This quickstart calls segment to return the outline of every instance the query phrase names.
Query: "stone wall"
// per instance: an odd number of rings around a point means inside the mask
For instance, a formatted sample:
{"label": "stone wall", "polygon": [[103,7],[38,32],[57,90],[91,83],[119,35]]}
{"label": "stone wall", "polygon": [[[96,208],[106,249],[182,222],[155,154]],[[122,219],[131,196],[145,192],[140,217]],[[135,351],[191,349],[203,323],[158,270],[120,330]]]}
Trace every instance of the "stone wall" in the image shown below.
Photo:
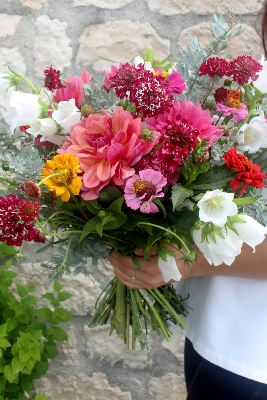
{"label": "stone wall", "polygon": [[[232,6],[235,13],[243,13],[241,21],[246,28],[242,36],[230,43],[232,56],[243,53],[250,54],[259,59],[262,53],[261,40],[255,29],[257,25],[257,15],[264,0],[247,0],[233,2],[228,0],[122,0],[0,0],[0,74],[6,72],[8,65],[33,80],[35,84],[42,85],[43,68],[51,65],[65,73],[66,77],[80,75],[82,69],[86,68],[90,72],[111,67],[110,65],[131,60],[149,45],[153,45],[155,56],[160,59],[171,53],[178,58],[182,47],[187,46],[189,33],[198,34],[201,42],[205,42],[207,35],[206,22],[212,19],[212,13],[222,11],[223,3]],[[110,267],[99,264],[99,268],[92,272],[92,276],[89,280],[81,276],[64,278],[65,290],[72,293],[73,297],[64,304],[75,315],[75,320],[65,325],[70,341],[60,346],[60,356],[51,363],[48,374],[37,383],[38,389],[52,400],[185,400],[186,396],[183,377],[183,336],[174,330],[170,344],[153,333],[149,337],[150,351],[126,351],[122,342],[114,336],[108,337],[109,326],[88,328],[95,300],[112,274]],[[29,259],[20,266],[16,264],[13,268],[20,273],[20,282],[36,276],[41,257],[35,253],[36,245],[26,244],[26,253]],[[49,289],[38,286],[39,296]]]}

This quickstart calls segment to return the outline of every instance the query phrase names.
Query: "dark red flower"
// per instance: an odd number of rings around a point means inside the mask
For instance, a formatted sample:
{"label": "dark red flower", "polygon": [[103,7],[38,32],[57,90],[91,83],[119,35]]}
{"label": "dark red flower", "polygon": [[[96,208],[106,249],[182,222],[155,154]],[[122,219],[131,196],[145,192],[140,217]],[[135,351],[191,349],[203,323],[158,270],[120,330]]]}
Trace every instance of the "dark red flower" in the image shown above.
{"label": "dark red flower", "polygon": [[24,201],[20,204],[19,209],[19,214],[21,218],[26,219],[34,219],[38,214],[39,207],[39,203],[38,202],[34,202],[30,200],[26,201]]}
{"label": "dark red flower", "polygon": [[214,98],[216,102],[223,101],[227,100],[228,98],[228,90],[222,87],[221,87],[217,89],[216,90],[214,93]]}
{"label": "dark red flower", "polygon": [[199,76],[205,75],[209,75],[212,79],[213,78],[217,75],[222,76],[226,75],[228,76],[227,72],[229,63],[225,60],[223,58],[213,57],[212,57],[203,62],[199,68],[200,72]]}
{"label": "dark red flower", "polygon": [[11,195],[7,195],[6,198],[0,197],[0,241],[5,242],[6,240],[7,245],[12,245],[21,246],[23,241],[32,241],[32,240],[44,242],[45,238],[43,238],[38,230],[34,228],[34,223],[31,219],[27,219],[21,218],[20,211],[20,207],[24,201],[19,196]]}
{"label": "dark red flower", "polygon": [[23,184],[19,185],[18,189],[26,194],[28,197],[33,198],[40,198],[40,190],[36,184],[30,181],[28,181]]}
{"label": "dark red flower", "polygon": [[250,185],[250,186],[262,188],[264,185],[264,180],[266,176],[264,172],[260,172],[260,166],[255,164],[242,154],[237,154],[236,147],[229,150],[223,157],[224,159],[225,157],[227,168],[237,172],[237,177],[230,181],[230,185],[232,186],[232,190],[237,190],[241,182],[243,185],[239,193],[240,196],[244,192],[246,185]]}
{"label": "dark red flower", "polygon": [[136,66],[126,63],[121,67],[114,77],[110,78],[111,83],[110,87],[115,89],[116,95],[121,99],[127,97],[129,101],[135,104],[137,113],[142,114],[143,118],[150,117],[156,117],[159,115],[169,111],[172,106],[172,96],[170,88],[172,82],[159,75],[155,75],[151,72],[145,69],[144,65],[140,64]]}
{"label": "dark red flower", "polygon": [[59,75],[60,77],[60,71],[53,68],[52,69],[52,64],[51,66],[46,68],[44,71],[45,77],[45,81],[44,86],[51,91],[56,90],[63,87],[60,80]]}
{"label": "dark red flower", "polygon": [[261,64],[248,55],[242,55],[232,60],[229,64],[228,73],[227,71],[227,76],[232,77],[233,81],[237,82],[239,85],[243,85],[249,82],[249,78],[253,81],[257,80],[258,77],[257,72],[260,72],[263,68]]}

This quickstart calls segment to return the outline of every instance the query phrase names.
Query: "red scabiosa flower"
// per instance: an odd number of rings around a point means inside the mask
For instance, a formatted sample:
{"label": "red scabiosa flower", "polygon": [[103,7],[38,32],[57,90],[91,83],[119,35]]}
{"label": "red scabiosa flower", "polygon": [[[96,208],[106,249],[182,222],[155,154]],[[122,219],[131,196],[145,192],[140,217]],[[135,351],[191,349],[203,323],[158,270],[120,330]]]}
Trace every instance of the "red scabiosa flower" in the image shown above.
{"label": "red scabiosa flower", "polygon": [[200,76],[204,75],[208,75],[212,78],[213,78],[217,75],[221,76],[228,75],[227,73],[229,64],[227,61],[221,58],[215,57],[213,57],[208,59],[202,63],[199,69],[200,71]]}
{"label": "red scabiosa flower", "polygon": [[230,181],[230,185],[232,186],[232,190],[234,191],[238,189],[240,183],[243,185],[239,193],[240,196],[245,190],[247,184],[248,185],[261,188],[264,186],[264,180],[266,176],[264,172],[260,172],[260,166],[255,164],[242,154],[238,154],[236,148],[236,147],[229,150],[223,157],[224,159],[225,157],[227,168],[237,172],[237,177]]}
{"label": "red scabiosa flower", "polygon": [[169,111],[172,106],[172,93],[169,82],[163,76],[159,74],[155,76],[152,72],[146,70],[144,64],[138,64],[137,66],[126,63],[122,65],[118,72],[114,77],[110,78],[111,83],[110,87],[114,88],[117,96],[122,99],[126,97],[130,100],[129,101],[135,104],[137,113],[142,114],[143,118],[150,117],[156,117],[159,115]]}
{"label": "red scabiosa flower", "polygon": [[228,98],[228,90],[222,87],[221,87],[217,89],[216,89],[213,96],[214,96],[214,98],[216,102],[222,102],[227,100]]}
{"label": "red scabiosa flower", "polygon": [[162,189],[166,184],[167,182],[160,172],[155,171],[152,169],[145,169],[147,170],[140,171],[139,175],[135,174],[129,179],[127,180],[124,193],[125,193],[125,199],[127,206],[134,210],[140,209],[141,213],[155,213],[159,211],[157,206],[153,202],[154,199],[158,197],[164,197],[164,192],[163,194]]}
{"label": "red scabiosa flower", "polygon": [[21,218],[26,219],[34,219],[38,214],[39,208],[39,204],[38,202],[34,202],[30,200],[26,201],[24,201],[20,204],[19,209],[19,214]]}
{"label": "red scabiosa flower", "polygon": [[31,219],[21,218],[20,209],[23,203],[21,197],[13,195],[7,195],[6,198],[0,197],[0,241],[2,242],[6,241],[7,245],[12,245],[21,246],[23,241],[32,241],[45,242],[45,238],[41,236],[39,231],[34,228],[34,223]]}
{"label": "red scabiosa flower", "polygon": [[52,65],[49,67],[48,67],[44,70],[45,80],[44,86],[49,90],[51,91],[56,90],[63,87],[62,86],[59,76],[60,76],[60,71],[53,68],[52,69]]}
{"label": "red scabiosa flower", "polygon": [[237,82],[239,85],[243,85],[249,82],[249,79],[253,80],[251,81],[256,81],[258,79],[259,75],[255,75],[261,71],[263,67],[262,66],[260,62],[258,62],[248,55],[242,55],[232,60],[229,64],[228,73],[227,71],[227,76],[232,77],[233,81]]}
{"label": "red scabiosa flower", "polygon": [[30,181],[28,181],[23,184],[19,185],[18,189],[24,193],[29,197],[31,198],[35,198],[39,199],[40,197],[40,190],[36,184]]}

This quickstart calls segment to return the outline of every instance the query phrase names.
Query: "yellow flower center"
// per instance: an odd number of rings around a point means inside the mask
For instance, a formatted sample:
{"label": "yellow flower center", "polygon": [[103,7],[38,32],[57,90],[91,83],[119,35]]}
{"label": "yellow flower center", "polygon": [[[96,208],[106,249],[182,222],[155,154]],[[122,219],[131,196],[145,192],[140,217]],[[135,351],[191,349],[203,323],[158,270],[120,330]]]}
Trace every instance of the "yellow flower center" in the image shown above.
{"label": "yellow flower center", "polygon": [[146,194],[145,198],[142,200],[146,201],[149,200],[150,197],[156,193],[156,185],[150,182],[145,181],[138,178],[132,183],[131,187],[134,192],[136,192],[136,195],[138,198],[144,196],[142,195]]}
{"label": "yellow flower center", "polygon": [[168,78],[169,77],[169,73],[166,71],[164,71],[160,72],[158,71],[154,73],[154,76],[159,76],[160,75],[164,78]]}
{"label": "yellow flower center", "polygon": [[235,99],[230,99],[228,103],[228,106],[232,108],[233,107],[234,107],[238,109],[240,109],[242,105],[242,104],[239,100]]}
{"label": "yellow flower center", "polygon": [[214,197],[206,201],[205,200],[205,204],[206,204],[210,205],[211,209],[212,211],[213,209],[213,207],[220,208],[222,207],[218,204],[218,200],[220,200],[222,196],[214,196]]}
{"label": "yellow flower center", "polygon": [[[73,179],[73,171],[68,167],[64,165],[59,165],[54,169],[54,173],[58,173],[61,174],[68,185],[71,184],[71,183]],[[59,186],[63,186],[65,185],[61,177],[59,176],[54,176],[51,178],[55,184]]]}

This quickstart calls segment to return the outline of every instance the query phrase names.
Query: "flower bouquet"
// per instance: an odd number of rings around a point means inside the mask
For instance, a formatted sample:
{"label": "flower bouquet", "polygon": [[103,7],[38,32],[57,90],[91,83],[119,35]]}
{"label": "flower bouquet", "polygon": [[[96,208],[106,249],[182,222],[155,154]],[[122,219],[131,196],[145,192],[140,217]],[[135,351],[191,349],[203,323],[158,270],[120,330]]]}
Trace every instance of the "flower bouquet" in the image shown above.
{"label": "flower bouquet", "polygon": [[[260,192],[264,186],[266,162],[263,154],[267,146],[267,131],[265,95],[262,73],[264,62],[257,62],[250,56],[241,56],[229,61],[214,56],[223,54],[228,38],[241,33],[243,28],[235,28],[238,20],[227,8],[228,24],[224,23],[222,17],[215,17],[215,23],[210,25],[211,33],[210,44],[203,48],[195,38],[179,62],[168,57],[160,62],[154,58],[152,48],[148,46],[146,53],[131,63],[124,63],[91,76],[84,69],[81,78],[62,79],[61,73],[50,66],[44,72],[44,88],[36,87],[27,79],[11,69],[1,78],[0,86],[6,93],[5,120],[9,127],[7,133],[2,126],[0,158],[5,175],[0,180],[5,187],[0,196],[0,241],[21,247],[18,257],[23,257],[22,251],[25,241],[32,241],[46,244],[38,252],[57,247],[59,253],[41,266],[48,270],[47,281],[72,273],[90,275],[85,263],[90,257],[94,268],[99,260],[106,260],[109,253],[116,251],[131,257],[138,271],[142,266],[135,250],[140,250],[148,263],[154,250],[166,285],[156,289],[152,281],[149,289],[136,288],[134,273],[132,288],[127,287],[116,277],[110,282],[96,302],[95,313],[90,324],[111,322],[111,332],[115,329],[119,337],[125,340],[127,348],[134,348],[137,338],[142,349],[147,347],[147,330],[149,326],[170,341],[168,320],[185,328],[183,319],[188,313],[182,299],[169,282],[177,281],[181,278],[175,261],[177,252],[188,266],[202,253],[209,263],[230,265],[240,252],[244,242],[254,248],[265,239],[267,218],[265,201]],[[19,91],[18,86],[26,86],[31,89],[31,94]]]}

